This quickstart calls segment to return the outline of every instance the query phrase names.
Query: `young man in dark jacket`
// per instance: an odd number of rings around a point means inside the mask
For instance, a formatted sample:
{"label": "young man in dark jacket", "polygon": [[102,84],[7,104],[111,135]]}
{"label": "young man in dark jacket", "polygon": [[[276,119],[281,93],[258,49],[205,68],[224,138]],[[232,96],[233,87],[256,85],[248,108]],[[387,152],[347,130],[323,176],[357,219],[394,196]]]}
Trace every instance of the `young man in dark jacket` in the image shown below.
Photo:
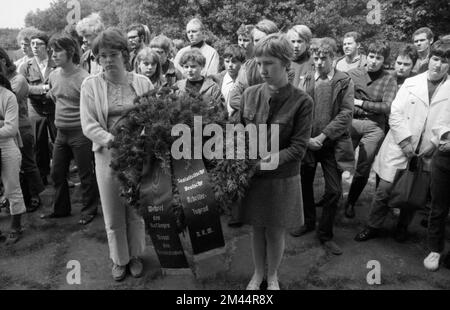
{"label": "young man in dark jacket", "polygon": [[353,151],[349,131],[351,125],[354,97],[354,84],[348,75],[337,70],[333,69],[333,60],[336,50],[336,46],[328,37],[326,41],[322,39],[312,45],[310,50],[315,67],[315,71],[310,71],[300,81],[300,88],[306,91],[314,100],[312,132],[305,158],[302,162],[301,171],[302,192],[304,205],[305,224],[290,233],[296,237],[315,229],[316,217],[313,186],[316,168],[319,161],[322,167],[325,183],[325,190],[322,214],[317,232],[318,238],[327,250],[336,255],[343,254],[340,248],[333,240],[333,225],[338,203],[342,193],[341,176],[342,172],[351,168],[353,161]]}

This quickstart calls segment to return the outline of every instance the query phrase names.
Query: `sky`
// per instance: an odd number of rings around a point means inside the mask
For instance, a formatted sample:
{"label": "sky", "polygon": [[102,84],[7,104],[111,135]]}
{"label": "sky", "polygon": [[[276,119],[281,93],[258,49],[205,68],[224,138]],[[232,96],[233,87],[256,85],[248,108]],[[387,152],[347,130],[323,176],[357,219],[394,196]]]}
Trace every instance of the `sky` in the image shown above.
{"label": "sky", "polygon": [[20,28],[24,27],[24,21],[26,14],[30,11],[34,11],[39,8],[40,10],[44,9],[49,8],[50,4],[53,0],[0,0],[0,28]]}

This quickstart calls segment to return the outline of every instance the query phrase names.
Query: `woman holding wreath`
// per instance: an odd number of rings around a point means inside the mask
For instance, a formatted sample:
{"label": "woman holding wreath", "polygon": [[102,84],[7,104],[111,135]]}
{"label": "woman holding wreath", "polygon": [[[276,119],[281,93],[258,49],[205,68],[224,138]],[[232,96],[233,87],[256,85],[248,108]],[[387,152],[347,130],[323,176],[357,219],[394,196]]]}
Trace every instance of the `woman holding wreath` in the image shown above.
{"label": "woman holding wreath", "polygon": [[[267,281],[269,290],[279,290],[277,271],[281,262],[285,246],[285,230],[303,223],[302,198],[300,180],[300,164],[306,150],[311,131],[312,112],[313,102],[310,96],[288,83],[288,73],[293,55],[293,47],[283,34],[272,34],[261,40],[255,47],[255,54],[257,66],[264,83],[247,88],[241,99],[239,120],[243,125],[255,124],[259,130],[258,125],[265,124],[271,129],[273,124],[279,126],[279,150],[272,149],[269,155],[264,157],[257,165],[257,170],[245,198],[242,203],[242,221],[253,226],[252,247],[255,270],[253,276],[247,287],[248,290],[258,290],[264,277],[267,262]],[[278,156],[278,166],[272,170],[262,170],[263,163],[272,162],[273,156]]]}

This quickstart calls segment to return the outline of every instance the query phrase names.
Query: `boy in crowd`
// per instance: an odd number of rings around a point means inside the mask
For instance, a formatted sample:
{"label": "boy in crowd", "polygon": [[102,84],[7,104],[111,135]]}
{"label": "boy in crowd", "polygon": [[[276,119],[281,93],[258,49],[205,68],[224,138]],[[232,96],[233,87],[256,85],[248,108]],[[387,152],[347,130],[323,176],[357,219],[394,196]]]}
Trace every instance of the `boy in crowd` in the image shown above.
{"label": "boy in crowd", "polygon": [[181,49],[175,57],[174,62],[175,66],[183,73],[183,66],[180,62],[182,56],[185,52],[195,48],[199,49],[205,58],[205,64],[201,74],[204,76],[208,76],[217,74],[219,70],[219,62],[220,60],[218,52],[212,47],[205,42],[205,28],[202,22],[198,19],[194,18],[187,24],[186,29],[187,36],[190,42],[190,45]]}
{"label": "boy in crowd", "polygon": [[355,85],[355,91],[354,112],[351,130],[351,134],[354,150],[359,146],[359,153],[358,160],[345,207],[345,216],[349,218],[355,218],[354,206],[368,181],[373,161],[385,137],[386,116],[390,114],[390,106],[395,97],[397,90],[397,86],[395,78],[387,71],[383,69],[383,65],[387,62],[390,51],[389,47],[384,42],[376,42],[369,45],[367,59],[367,66],[350,70],[348,73],[352,79]]}
{"label": "boy in crowd", "polygon": [[78,66],[80,59],[80,51],[77,41],[66,35],[56,35],[51,40],[49,44],[52,50],[54,60],[58,68],[50,74],[49,81],[50,89],[48,94],[56,104],[55,119],[55,124],[58,129],[53,151],[52,176],[55,188],[54,209],[51,214],[43,214],[40,218],[56,218],[69,216],[71,211],[70,193],[67,179],[69,171],[70,162],[73,156],[78,167],[78,171],[81,183],[82,199],[83,206],[79,223],[84,225],[92,221],[96,215],[99,195],[93,165],[92,142],[83,135],[80,118],[80,91],[83,80],[89,76],[88,72]]}
{"label": "boy in crowd", "polygon": [[152,39],[150,43],[149,47],[156,52],[159,56],[160,62],[161,62],[162,74],[166,81],[167,86],[171,86],[175,84],[179,80],[183,79],[182,73],[177,69],[176,69],[174,64],[169,58],[172,43],[170,39],[164,35],[159,35]]}
{"label": "boy in crowd", "polygon": [[409,44],[402,47],[399,51],[395,61],[394,72],[394,76],[396,77],[398,89],[401,87],[406,79],[414,75],[412,72],[412,70],[415,65],[418,58],[418,54],[415,46]]}
{"label": "boy in crowd", "polygon": [[360,54],[361,42],[361,35],[357,32],[353,31],[347,33],[344,35],[343,44],[344,57],[337,60],[336,65],[336,69],[342,72],[347,72],[352,69],[359,68],[366,66],[367,60],[365,55]]}
{"label": "boy in crowd", "polygon": [[92,53],[91,46],[94,40],[100,32],[104,30],[104,24],[102,23],[100,15],[97,13],[93,13],[88,16],[77,23],[76,28],[78,35],[82,37],[83,41],[83,45],[85,46],[86,50],[81,57],[80,62],[81,67],[91,74],[96,74],[102,72],[103,68],[97,63],[95,59],[95,55]]}
{"label": "boy in crowd", "polygon": [[189,49],[184,52],[180,59],[180,64],[184,71],[185,79],[178,81],[175,85],[178,87],[177,94],[182,95],[188,94],[196,96],[198,95],[206,102],[215,105],[219,103],[222,105],[223,99],[220,89],[216,83],[210,78],[203,76],[202,73],[204,70],[206,59],[199,49]]}
{"label": "boy in crowd", "polygon": [[[329,39],[321,40],[311,46],[310,50],[315,70],[307,73],[300,81],[300,88],[306,91],[314,100],[313,125],[307,152],[302,162],[301,173],[302,192],[304,205],[305,225],[291,232],[295,238],[315,229],[316,221],[316,213],[314,201],[314,192],[313,187],[316,169],[319,161],[322,167],[325,183],[325,190],[322,214],[317,232],[318,238],[327,250],[336,255],[342,254],[342,250],[333,240],[333,225],[338,204],[342,192],[341,175],[343,170],[341,166],[340,160],[348,156],[353,157],[353,151],[351,143],[349,130],[351,125],[354,97],[354,84],[348,75],[333,69],[333,61],[336,50],[336,44]],[[343,139],[347,140],[347,151],[341,149]]]}
{"label": "boy in crowd", "polygon": [[38,31],[30,37],[30,41],[31,47],[34,57],[30,59],[21,66],[19,73],[25,77],[30,85],[29,90],[29,103],[28,107],[29,117],[35,134],[36,146],[36,160],[44,186],[49,184],[47,178],[50,172],[50,163],[51,153],[49,145],[49,134],[51,140],[54,141],[56,134],[56,129],[54,125],[55,106],[53,101],[45,97],[49,89],[48,80],[50,74],[54,69],[55,65],[51,58],[47,47],[49,38],[44,32]]}
{"label": "boy in crowd", "polygon": [[418,59],[412,70],[414,75],[424,72],[428,70],[428,66],[429,58],[430,48],[433,43],[434,35],[430,28],[426,27],[422,27],[415,31],[412,37],[415,46],[416,46],[418,54]]}
{"label": "boy in crowd", "polygon": [[235,82],[242,64],[245,62],[245,49],[237,45],[231,45],[226,48],[223,55],[224,61],[225,70],[217,75],[211,77],[218,85],[221,90],[223,96],[225,100],[226,108],[230,116],[233,110],[230,105],[230,92]]}

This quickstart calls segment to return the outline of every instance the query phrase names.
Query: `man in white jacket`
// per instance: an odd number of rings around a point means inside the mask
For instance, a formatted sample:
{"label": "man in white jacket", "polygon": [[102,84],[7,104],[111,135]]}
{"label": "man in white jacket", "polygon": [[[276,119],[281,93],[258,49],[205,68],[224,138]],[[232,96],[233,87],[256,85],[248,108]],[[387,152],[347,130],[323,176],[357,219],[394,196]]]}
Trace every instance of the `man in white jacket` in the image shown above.
{"label": "man in white jacket", "polygon": [[[410,158],[417,156],[419,160],[423,160],[425,170],[430,170],[431,158],[436,149],[436,145],[432,141],[433,134],[432,130],[441,114],[450,104],[450,79],[447,74],[449,67],[448,58],[450,47],[448,42],[438,41],[431,47],[429,67],[427,71],[414,77],[407,79],[398,92],[391,106],[391,112],[389,120],[390,130],[385,139],[375,160],[373,168],[380,178],[380,182],[375,194],[372,204],[367,227],[355,236],[355,241],[364,241],[377,237],[380,229],[389,211],[388,205],[395,175],[398,169],[405,169]],[[400,242],[405,241],[407,237],[407,228],[414,215],[414,211],[401,211],[395,235],[395,239]]]}
{"label": "man in white jacket", "polygon": [[186,29],[187,36],[190,42],[190,45],[181,49],[177,54],[174,59],[174,63],[177,69],[181,72],[183,72],[182,68],[179,62],[183,54],[188,50],[195,48],[199,48],[201,52],[206,58],[206,63],[204,68],[202,71],[202,75],[206,77],[207,76],[214,75],[219,73],[219,60],[220,60],[218,52],[212,47],[205,42],[205,28],[202,22],[198,19],[194,18],[187,24]]}

